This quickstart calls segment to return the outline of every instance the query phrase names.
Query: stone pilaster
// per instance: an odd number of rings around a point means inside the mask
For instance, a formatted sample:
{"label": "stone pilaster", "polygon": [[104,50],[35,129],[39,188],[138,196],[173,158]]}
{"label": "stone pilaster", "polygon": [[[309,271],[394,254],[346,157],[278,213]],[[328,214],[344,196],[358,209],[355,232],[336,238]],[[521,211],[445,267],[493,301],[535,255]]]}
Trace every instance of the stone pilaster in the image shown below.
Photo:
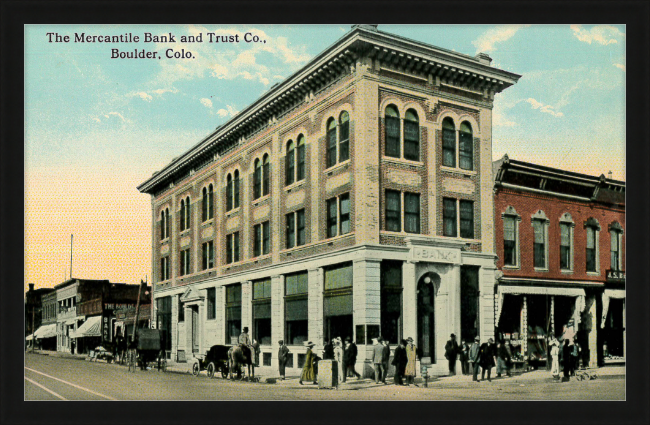
{"label": "stone pilaster", "polygon": [[416,263],[411,261],[405,261],[402,266],[403,282],[402,303],[403,337],[405,339],[411,337],[417,340],[417,293],[416,270]]}
{"label": "stone pilaster", "polygon": [[241,322],[242,332],[244,327],[249,327],[249,335],[253,335],[252,322],[252,281],[247,281],[242,283],[241,288],[242,288],[241,303]]}
{"label": "stone pilaster", "polygon": [[[380,325],[380,270],[381,260],[360,259],[353,262],[353,322],[356,330],[356,325]],[[367,361],[372,358],[372,345],[358,345],[358,362],[362,362]],[[366,371],[366,367],[361,368]]]}
{"label": "stone pilaster", "polygon": [[588,332],[588,340],[589,360],[588,367],[598,367],[598,342],[597,335],[600,325],[600,321],[597,312],[597,303],[596,296],[594,295],[587,297],[586,303],[588,314],[585,316],[590,319],[587,323],[583,322],[583,329]]}
{"label": "stone pilaster", "polygon": [[494,291],[495,277],[495,273],[496,269],[491,267],[481,267],[479,271],[479,334],[481,343],[486,342],[490,338],[495,338],[495,318],[494,303],[495,295]]}
{"label": "stone pilaster", "polygon": [[192,314],[192,308],[186,305],[184,306],[185,322],[184,320],[185,326],[185,347],[186,359],[190,359],[192,357],[193,349],[192,338],[192,334],[193,322],[194,318]]}
{"label": "stone pilaster", "polygon": [[225,338],[226,328],[226,315],[225,311],[226,293],[226,286],[219,286],[216,291],[216,316],[217,338],[216,337],[217,344],[226,344]]}
{"label": "stone pilaster", "polygon": [[324,268],[318,268],[308,270],[308,310],[309,314],[308,327],[308,339],[315,343],[318,346],[322,346],[324,322],[323,311]]}
{"label": "stone pilaster", "polygon": [[177,357],[177,353],[179,344],[178,321],[178,311],[179,299],[180,295],[172,295],[171,298],[171,336],[172,345],[171,349],[172,353],[171,356],[173,361],[176,361]]}
{"label": "stone pilaster", "polygon": [[272,276],[271,286],[271,307],[272,327],[271,332],[272,344],[272,358],[271,365],[274,370],[278,367],[278,362],[277,353],[279,348],[278,341],[285,339],[284,332],[284,282],[284,275]]}

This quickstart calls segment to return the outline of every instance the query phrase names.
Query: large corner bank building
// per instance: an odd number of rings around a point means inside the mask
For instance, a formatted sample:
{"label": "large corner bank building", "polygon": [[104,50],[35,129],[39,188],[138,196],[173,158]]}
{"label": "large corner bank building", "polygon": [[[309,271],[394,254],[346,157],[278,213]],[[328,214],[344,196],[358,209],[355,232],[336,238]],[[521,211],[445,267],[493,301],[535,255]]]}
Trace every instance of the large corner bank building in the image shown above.
{"label": "large corner bank building", "polygon": [[472,57],[383,32],[370,25],[357,25],[329,48],[139,186],[140,191],[151,195],[155,325],[169,333],[167,350],[172,361],[188,361],[216,344],[234,344],[244,326],[261,345],[260,366],[277,367],[277,342],[283,339],[291,351],[287,368],[300,368],[304,359],[303,341],[312,340],[319,350],[325,339],[350,337],[358,344],[357,370],[370,371],[372,339],[380,335],[389,340],[393,349],[400,338],[413,337],[430,374],[448,373],[443,347],[452,332],[462,339],[480,335],[482,341],[494,336],[495,251],[491,132],[493,96],[517,82],[519,75],[490,67],[491,58],[483,54]]}

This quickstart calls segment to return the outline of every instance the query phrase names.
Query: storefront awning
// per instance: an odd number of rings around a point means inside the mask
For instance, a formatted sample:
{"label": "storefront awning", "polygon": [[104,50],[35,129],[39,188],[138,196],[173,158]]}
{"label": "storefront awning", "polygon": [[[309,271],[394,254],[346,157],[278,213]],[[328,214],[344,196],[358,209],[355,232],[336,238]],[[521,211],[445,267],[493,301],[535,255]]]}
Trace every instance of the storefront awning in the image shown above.
{"label": "storefront awning", "polygon": [[40,327],[36,330],[35,335],[37,339],[43,339],[47,338],[56,337],[57,334],[56,329],[56,324],[47,324],[49,325],[44,325]]}
{"label": "storefront awning", "polygon": [[92,316],[87,319],[75,332],[71,334],[71,338],[92,337],[97,337],[101,336],[101,316]]}
{"label": "storefront awning", "polygon": [[495,298],[495,323],[498,327],[504,296],[505,294],[520,295],[544,295],[563,296],[576,297],[576,326],[580,321],[580,313],[585,309],[585,290],[581,288],[547,287],[549,286],[521,286],[499,285],[497,291]]}
{"label": "storefront awning", "polygon": [[619,299],[625,299],[625,289],[604,289],[602,296],[602,304],[603,306],[602,311],[601,324],[601,328],[604,328],[606,322],[609,306],[610,298]]}

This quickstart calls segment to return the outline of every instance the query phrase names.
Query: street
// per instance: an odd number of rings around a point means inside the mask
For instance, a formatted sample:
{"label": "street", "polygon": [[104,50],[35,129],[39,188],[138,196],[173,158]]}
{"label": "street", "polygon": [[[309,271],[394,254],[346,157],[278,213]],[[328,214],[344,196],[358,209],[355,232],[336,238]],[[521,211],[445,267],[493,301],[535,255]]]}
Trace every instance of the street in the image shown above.
{"label": "street", "polygon": [[281,383],[267,384],[263,375],[260,383],[233,382],[219,378],[209,379],[204,375],[194,377],[185,373],[161,372],[154,370],[129,373],[125,366],[27,353],[25,360],[25,400],[239,400],[625,400],[625,380],[623,375],[603,376],[591,381],[572,381],[560,384],[551,381],[544,372],[534,372],[510,378],[496,378],[489,382],[471,382],[468,377],[454,377],[437,379],[429,382],[428,388],[376,384],[369,380],[355,381],[342,385],[336,390],[320,390],[314,385],[299,386],[296,378]]}

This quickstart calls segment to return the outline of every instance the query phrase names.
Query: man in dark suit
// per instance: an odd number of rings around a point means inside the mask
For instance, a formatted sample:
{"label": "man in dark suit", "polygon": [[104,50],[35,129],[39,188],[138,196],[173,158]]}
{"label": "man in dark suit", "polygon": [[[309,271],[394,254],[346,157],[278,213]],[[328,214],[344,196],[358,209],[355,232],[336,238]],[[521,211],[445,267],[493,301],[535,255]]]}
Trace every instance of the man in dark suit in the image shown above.
{"label": "man in dark suit", "polygon": [[399,345],[396,347],[392,363],[395,367],[395,371],[394,380],[395,385],[403,385],[403,377],[407,362],[406,349],[406,340],[401,340]]}
{"label": "man in dark suit", "polygon": [[457,343],[455,338],[455,334],[451,333],[450,340],[446,343],[445,350],[445,357],[449,363],[449,375],[456,375],[456,361],[459,350],[459,347]]}
{"label": "man in dark suit", "polygon": [[359,379],[361,379],[361,375],[356,372],[355,367],[356,360],[358,351],[356,345],[352,342],[350,337],[347,337],[343,356],[343,368],[344,366],[343,382],[346,383],[347,373],[350,372]]}
{"label": "man in dark suit", "polygon": [[385,385],[386,383],[386,378],[388,373],[388,369],[390,356],[390,350],[389,341],[384,339],[383,343],[384,347],[383,348],[382,358],[383,372],[382,381]]}
{"label": "man in dark suit", "polygon": [[283,340],[279,341],[278,361],[280,377],[281,380],[285,380],[285,372],[286,364],[288,360],[289,350],[287,346],[285,345]]}
{"label": "man in dark suit", "polygon": [[324,343],[325,341],[323,352],[323,360],[333,360],[334,358],[334,348],[333,344],[331,340],[325,339]]}
{"label": "man in dark suit", "polygon": [[485,373],[487,370],[488,381],[491,382],[491,370],[496,364],[496,350],[493,339],[489,338],[488,342],[481,345],[479,356],[479,363],[481,367],[481,381],[485,380]]}

